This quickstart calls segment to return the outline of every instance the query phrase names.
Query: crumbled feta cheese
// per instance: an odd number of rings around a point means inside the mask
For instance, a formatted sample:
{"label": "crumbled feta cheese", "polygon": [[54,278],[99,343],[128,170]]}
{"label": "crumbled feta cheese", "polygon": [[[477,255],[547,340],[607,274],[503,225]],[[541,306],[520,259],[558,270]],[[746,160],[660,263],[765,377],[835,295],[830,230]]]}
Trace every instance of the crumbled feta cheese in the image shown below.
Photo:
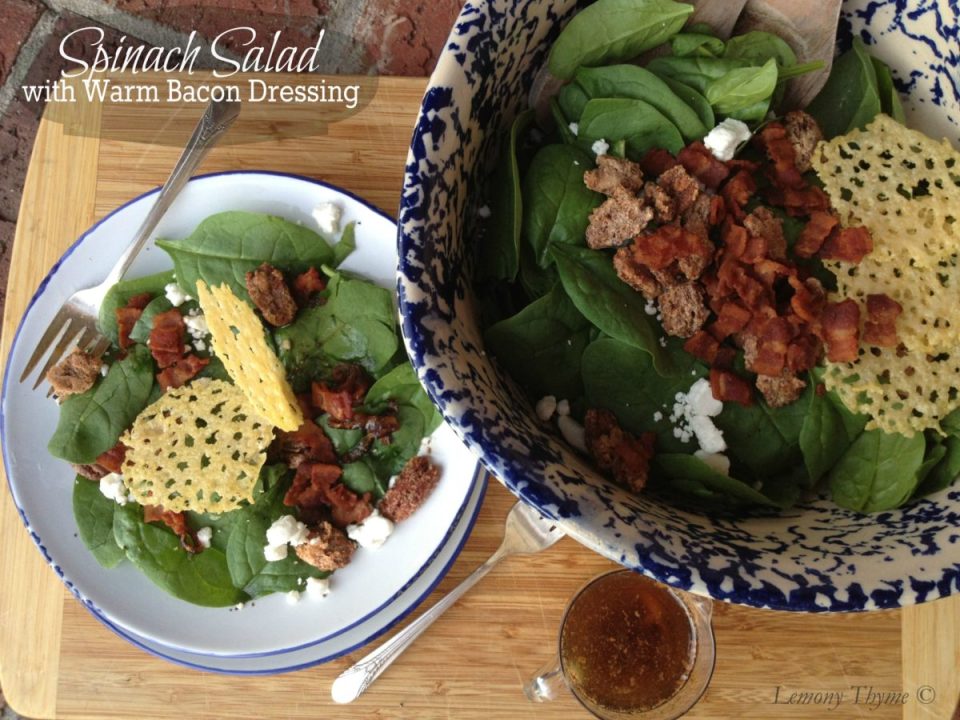
{"label": "crumbled feta cheese", "polygon": [[241,610],[245,607],[245,603],[244,602],[240,602],[233,606],[233,609],[237,611]]}
{"label": "crumbled feta cheese", "polygon": [[664,418],[663,413],[659,411],[655,411],[653,415],[653,418],[654,422],[659,422]]}
{"label": "crumbled feta cheese", "polygon": [[313,217],[322,232],[329,235],[334,235],[339,233],[340,228],[340,221],[342,217],[342,209],[338,204],[330,202],[322,202],[312,212]]}
{"label": "crumbled feta cheese", "polygon": [[591,147],[592,152],[597,156],[605,155],[608,153],[610,146],[602,137],[593,143]]}
{"label": "crumbled feta cheese", "polygon": [[206,350],[206,344],[203,340],[199,339],[195,339],[193,342],[194,349],[198,351],[202,351]]}
{"label": "crumbled feta cheese", "polygon": [[713,417],[718,416],[723,409],[723,403],[714,398],[710,382],[706,379],[702,378],[693,383],[686,395],[687,403],[690,408],[692,414]]}
{"label": "crumbled feta cheese", "polygon": [[723,475],[729,475],[730,467],[730,461],[728,457],[720,453],[715,453],[707,452],[701,449],[694,452],[694,456],[702,460],[710,468]]}
{"label": "crumbled feta cheese", "polygon": [[264,557],[269,562],[273,562],[282,560],[286,558],[288,554],[288,544],[272,545],[269,544],[264,547]]}
{"label": "crumbled feta cheese", "polygon": [[267,542],[271,545],[284,545],[288,543],[295,547],[306,542],[308,534],[307,526],[302,522],[298,521],[293,515],[288,514],[280,517],[271,524],[266,533]]}
{"label": "crumbled feta cheese", "polygon": [[280,341],[279,346],[281,350],[288,351],[290,350],[292,346],[289,338],[285,338]]}
{"label": "crumbled feta cheese", "polygon": [[656,315],[658,312],[658,308],[655,302],[651,300],[647,300],[644,309],[645,313],[650,316]]}
{"label": "crumbled feta cheese", "polygon": [[558,426],[563,437],[570,445],[582,452],[587,453],[584,428],[578,422],[568,415],[560,415],[558,419]]}
{"label": "crumbled feta cheese", "polygon": [[205,548],[209,548],[211,545],[212,536],[213,532],[211,527],[202,527],[196,531],[196,538],[201,547]]}
{"label": "crumbled feta cheese", "polygon": [[286,600],[288,604],[293,605],[299,603],[301,595],[299,591],[295,590],[291,590],[286,593]]}
{"label": "crumbled feta cheese", "polygon": [[109,473],[101,478],[99,482],[99,488],[101,493],[109,499],[113,500],[120,505],[126,505],[129,500],[128,494],[123,482],[123,476],[117,473]]}
{"label": "crumbled feta cheese", "polygon": [[718,160],[726,162],[732,159],[739,146],[750,139],[751,133],[747,125],[741,121],[731,118],[727,118],[710,131],[703,139],[704,144]]}
{"label": "crumbled feta cheese", "polygon": [[553,416],[557,408],[557,402],[556,397],[552,395],[549,395],[542,398],[536,403],[535,410],[539,419],[544,422],[548,422]]}
{"label": "crumbled feta cheese", "polygon": [[194,340],[200,340],[209,335],[209,330],[204,314],[192,309],[184,318],[184,322],[188,333]]}
{"label": "crumbled feta cheese", "polygon": [[187,294],[185,290],[176,283],[172,282],[165,285],[164,288],[164,292],[167,299],[173,307],[178,307],[185,302],[194,299]]}
{"label": "crumbled feta cheese", "polygon": [[347,533],[348,537],[358,543],[360,547],[372,549],[380,548],[393,532],[394,523],[381,515],[376,509],[364,521],[358,524],[347,525]]}
{"label": "crumbled feta cheese", "polygon": [[575,136],[577,136],[579,132],[579,127],[578,123],[574,122],[570,122],[568,126],[571,133]]}
{"label": "crumbled feta cheese", "polygon": [[565,399],[561,399],[557,405],[557,414],[561,416],[568,416],[570,413],[570,408],[569,401]]}
{"label": "crumbled feta cheese", "polygon": [[660,346],[664,348],[666,348],[667,344],[666,338],[662,335],[658,340]]}
{"label": "crumbled feta cheese", "polygon": [[723,437],[722,431],[717,428],[710,417],[702,415],[693,415],[690,419],[690,427],[694,434],[701,449],[706,452],[713,453],[718,453],[724,451],[727,447]]}
{"label": "crumbled feta cheese", "polygon": [[314,599],[318,599],[326,597],[330,592],[330,582],[328,578],[317,578],[311,577],[306,579],[306,592],[309,598]]}
{"label": "crumbled feta cheese", "polygon": [[491,209],[485,205],[478,208],[477,215],[482,219],[487,219],[491,217]]}
{"label": "crumbled feta cheese", "polygon": [[100,369],[100,375],[104,377],[108,374],[109,368],[109,367],[106,363],[102,363]]}

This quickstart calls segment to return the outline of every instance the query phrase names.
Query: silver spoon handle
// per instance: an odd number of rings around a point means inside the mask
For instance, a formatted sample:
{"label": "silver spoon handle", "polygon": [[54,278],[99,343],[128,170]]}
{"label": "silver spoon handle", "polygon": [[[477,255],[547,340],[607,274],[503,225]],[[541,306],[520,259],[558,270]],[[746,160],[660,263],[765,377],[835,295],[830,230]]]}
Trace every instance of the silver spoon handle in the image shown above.
{"label": "silver spoon handle", "polygon": [[159,192],[156,200],[134,237],[134,239],[115,264],[104,283],[110,287],[121,279],[158,223],[207,154],[239,115],[241,103],[233,101],[216,101],[209,104],[171,173]]}
{"label": "silver spoon handle", "polygon": [[493,555],[436,604],[392,638],[339,675],[334,682],[331,689],[332,699],[338,703],[348,703],[358,698],[389,665],[398,657],[438,618],[466,592],[492,569],[504,557],[509,554],[502,545]]}

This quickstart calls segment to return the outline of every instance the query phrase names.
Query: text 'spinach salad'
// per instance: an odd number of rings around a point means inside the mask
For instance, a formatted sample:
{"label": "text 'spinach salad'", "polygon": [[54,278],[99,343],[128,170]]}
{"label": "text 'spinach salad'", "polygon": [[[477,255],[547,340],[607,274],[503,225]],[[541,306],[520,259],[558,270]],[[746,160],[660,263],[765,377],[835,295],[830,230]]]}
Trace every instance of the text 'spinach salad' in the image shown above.
{"label": "text 'spinach salad'", "polygon": [[[533,109],[517,117],[491,180],[481,225],[480,264],[486,343],[501,365],[530,393],[541,421],[556,423],[563,436],[618,483],[635,492],[648,486],[686,504],[717,510],[761,506],[785,508],[825,484],[837,505],[865,513],[885,510],[948,486],[960,472],[960,322],[950,319],[950,296],[960,284],[960,153],[904,126],[904,115],[888,67],[868,54],[859,40],[834,63],[828,82],[804,112],[780,108],[787,80],[820,65],[798,65],[789,44],[772,34],[754,31],[722,41],[706,26],[684,25],[693,7],[665,0],[599,0],[575,16],[550,50],[549,71],[565,82],[536,126]],[[661,45],[646,64],[624,64]]]}
{"label": "text 'spinach salad'", "polygon": [[[100,311],[100,329],[114,344],[102,358],[76,350],[47,375],[62,403],[59,424],[49,445],[50,453],[73,464],[78,473],[72,499],[80,537],[101,564],[110,568],[127,558],[160,587],[183,600],[205,606],[230,606],[273,592],[325,596],[331,572],[348,564],[357,548],[376,548],[421,505],[439,480],[439,469],[420,453],[422,442],[440,425],[440,417],[419,384],[399,342],[392,293],[335,269],[354,248],[354,226],[348,225],[335,246],[307,228],[270,215],[226,211],[207,218],[186,239],[157,241],[173,260],[173,271],[118,283],[108,294]],[[339,233],[339,206],[326,204],[315,215],[327,235]]]}

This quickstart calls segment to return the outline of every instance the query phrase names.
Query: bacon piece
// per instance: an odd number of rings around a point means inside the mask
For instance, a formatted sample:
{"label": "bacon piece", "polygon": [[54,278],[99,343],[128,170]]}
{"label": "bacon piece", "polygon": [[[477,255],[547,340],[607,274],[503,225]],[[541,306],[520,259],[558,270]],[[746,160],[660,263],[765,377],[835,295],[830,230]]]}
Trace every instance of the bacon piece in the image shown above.
{"label": "bacon piece", "polygon": [[125,458],[126,448],[123,444],[118,442],[114,447],[98,456],[95,461],[95,464],[100,466],[107,470],[108,472],[122,474],[122,464]]}
{"label": "bacon piece", "polygon": [[820,340],[814,335],[808,333],[799,336],[792,340],[787,350],[786,367],[792,372],[796,373],[809,370],[816,366],[822,352],[822,345]]}
{"label": "bacon piece", "polygon": [[782,317],[774,317],[767,321],[757,339],[756,353],[746,367],[759,375],[779,376],[785,368],[788,345],[792,338],[791,329],[786,319]]}
{"label": "bacon piece", "polygon": [[286,325],[293,321],[297,311],[297,306],[283,275],[280,271],[268,263],[264,262],[256,269],[245,274],[246,288],[251,299],[266,321],[272,325],[278,327]]}
{"label": "bacon piece", "polygon": [[[676,225],[665,225],[637,238],[630,247],[633,260],[653,270],[664,270],[677,261],[688,258],[698,258],[699,271],[703,269],[712,257],[714,250],[712,244],[703,238]],[[699,275],[698,271],[682,273],[690,280],[696,279]]]}
{"label": "bacon piece", "polygon": [[710,198],[710,207],[707,220],[708,225],[712,227],[721,223],[726,218],[726,206],[722,197],[718,195],[712,195]]}
{"label": "bacon piece", "polygon": [[118,329],[118,346],[124,351],[134,344],[129,335],[142,314],[143,310],[152,299],[152,295],[147,292],[130,297],[124,306],[116,309],[115,313]]}
{"label": "bacon piece", "polygon": [[354,407],[363,403],[371,382],[369,377],[361,366],[353,364],[341,364],[334,368],[329,383],[313,382],[311,388],[312,403],[319,411],[328,413],[333,421],[344,422],[352,421],[354,417]]}
{"label": "bacon piece", "polygon": [[831,207],[829,196],[821,189],[815,186],[808,186],[801,189],[791,188],[780,190],[775,188],[768,193],[768,200],[772,204],[784,207],[790,216],[807,216],[816,211],[828,212]]}
{"label": "bacon piece", "polygon": [[868,344],[880,347],[896,347],[898,343],[896,328],[896,320],[902,312],[902,305],[885,294],[867,294],[867,316],[864,324],[863,341]]}
{"label": "bacon piece", "polygon": [[342,470],[338,465],[327,463],[302,462],[298,465],[293,482],[284,497],[284,504],[288,506],[296,506],[303,509],[314,509],[327,506],[327,490],[342,476]]}
{"label": "bacon piece", "polygon": [[777,122],[771,122],[759,133],[759,140],[772,164],[769,169],[772,181],[777,187],[782,188],[803,189],[806,184],[796,165],[797,158],[793,144],[790,140],[783,125]]}
{"label": "bacon piece", "polygon": [[755,173],[760,169],[761,164],[755,161],[735,157],[725,163],[728,169],[733,173],[741,170],[745,170],[750,173]]}
{"label": "bacon piece", "polygon": [[727,166],[716,158],[712,154],[701,141],[695,141],[680,151],[676,158],[688,172],[702,182],[708,188],[716,190],[729,175],[730,171]]}
{"label": "bacon piece", "polygon": [[747,246],[749,242],[749,234],[743,226],[735,223],[730,220],[726,220],[721,229],[721,237],[724,243],[724,257],[728,258],[741,259],[747,250]]}
{"label": "bacon piece", "polygon": [[664,149],[660,148],[653,148],[645,153],[639,162],[641,168],[643,173],[648,176],[656,177],[660,175],[678,164],[677,160],[671,153]]}
{"label": "bacon piece", "polygon": [[757,189],[756,182],[750,173],[744,170],[740,170],[724,185],[720,192],[725,202],[727,211],[737,220],[742,220],[745,215],[743,208]]}
{"label": "bacon piece", "polygon": [[411,516],[426,500],[438,483],[440,476],[440,468],[434,465],[427,456],[416,456],[407,462],[396,479],[379,504],[378,509],[386,517],[394,522],[400,522]]}
{"label": "bacon piece", "polygon": [[817,254],[827,239],[839,223],[839,219],[832,213],[817,210],[813,212],[800,234],[793,248],[794,254],[802,258],[810,258]]}
{"label": "bacon piece", "polygon": [[724,258],[720,265],[717,275],[719,281],[718,292],[723,295],[734,294],[749,309],[756,311],[763,305],[767,305],[771,303],[768,289],[751,274],[746,266],[734,259]]}
{"label": "bacon piece", "polygon": [[712,368],[709,377],[713,397],[722,402],[736,402],[745,406],[753,405],[753,395],[751,386],[747,381],[730,371]]}
{"label": "bacon piece", "polygon": [[791,276],[787,279],[794,292],[790,302],[791,309],[799,318],[808,323],[814,324],[818,321],[826,302],[826,295],[823,287],[819,280],[811,277],[801,281],[797,276]]}
{"label": "bacon piece", "polygon": [[765,242],[768,257],[778,261],[785,262],[787,258],[787,246],[782,227],[782,220],[767,207],[761,206],[756,208],[743,218],[743,224],[752,237],[762,238]]}
{"label": "bacon piece", "polygon": [[720,349],[720,341],[709,332],[704,330],[700,330],[687,340],[683,345],[684,350],[709,365],[714,363]]}
{"label": "bacon piece", "polygon": [[721,307],[716,320],[711,327],[712,334],[720,340],[739,332],[748,324],[752,317],[752,313],[736,300],[726,300]]}
{"label": "bacon piece", "polygon": [[827,357],[830,362],[851,362],[857,359],[858,351],[860,307],[854,300],[848,298],[840,302],[828,302],[821,316],[821,329],[827,350]]}
{"label": "bacon piece", "polygon": [[184,339],[185,331],[185,323],[179,310],[173,308],[153,317],[152,329],[149,338],[149,344],[152,355],[161,369],[169,367],[182,357],[185,351]]}
{"label": "bacon piece", "polygon": [[753,271],[760,281],[771,288],[778,278],[787,278],[796,275],[796,268],[768,258],[761,258],[753,264]]}
{"label": "bacon piece", "polygon": [[200,552],[203,548],[187,525],[185,513],[166,510],[160,505],[144,505],[144,523],[161,522],[171,529],[180,540],[181,547],[190,553]]}
{"label": "bacon piece", "polygon": [[279,454],[291,469],[296,469],[304,462],[330,464],[335,464],[337,459],[332,443],[323,430],[311,420],[307,419],[296,431],[289,432],[283,431],[277,431],[276,447]]}
{"label": "bacon piece", "polygon": [[163,391],[182,386],[194,378],[200,371],[210,363],[210,359],[200,357],[194,354],[190,354],[181,358],[157,374],[157,379]]}
{"label": "bacon piece", "polygon": [[818,255],[821,259],[843,261],[858,264],[864,257],[872,251],[873,245],[872,237],[868,229],[862,226],[842,228],[837,232],[830,235],[823,244]]}
{"label": "bacon piece", "polygon": [[373,512],[373,507],[370,501],[371,496],[369,492],[362,495],[357,494],[341,483],[336,483],[328,488],[326,492],[326,499],[330,507],[331,518],[334,525],[345,529],[347,525],[360,523]]}
{"label": "bacon piece", "polygon": [[638,439],[621,428],[612,412],[601,409],[588,409],[585,418],[585,437],[588,450],[600,469],[611,472],[615,481],[622,486],[635,492],[640,492],[645,486],[649,471],[649,464],[654,454],[655,433],[643,433]]}
{"label": "bacon piece", "polygon": [[308,306],[314,298],[316,294],[325,290],[327,285],[326,279],[322,277],[315,267],[310,267],[307,271],[303,272],[294,279],[292,289],[292,293],[298,306],[302,308]]}

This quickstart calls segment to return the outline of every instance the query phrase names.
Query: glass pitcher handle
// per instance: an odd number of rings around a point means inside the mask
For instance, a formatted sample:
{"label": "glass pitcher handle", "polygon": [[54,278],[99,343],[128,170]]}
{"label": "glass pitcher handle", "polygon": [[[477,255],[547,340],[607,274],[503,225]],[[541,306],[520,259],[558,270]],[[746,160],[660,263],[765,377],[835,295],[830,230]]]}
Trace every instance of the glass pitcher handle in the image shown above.
{"label": "glass pitcher handle", "polygon": [[546,664],[531,678],[524,683],[523,690],[525,696],[532,702],[546,702],[556,699],[561,693],[566,692],[566,685],[560,665],[559,657],[555,656]]}

